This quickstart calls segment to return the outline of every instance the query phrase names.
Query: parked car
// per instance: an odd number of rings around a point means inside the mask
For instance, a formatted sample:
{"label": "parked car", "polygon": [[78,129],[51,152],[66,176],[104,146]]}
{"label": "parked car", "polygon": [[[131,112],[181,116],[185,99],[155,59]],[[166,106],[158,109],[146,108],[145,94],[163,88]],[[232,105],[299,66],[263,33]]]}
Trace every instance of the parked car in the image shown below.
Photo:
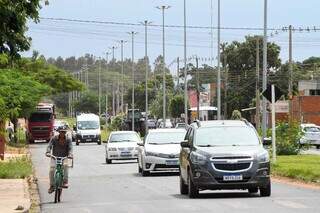
{"label": "parked car", "polygon": [[140,137],[136,132],[132,131],[113,131],[115,132],[111,132],[108,140],[106,146],[106,162],[107,164],[111,164],[113,159],[114,160],[128,160],[137,159],[138,155],[138,143],[142,143]]}
{"label": "parked car", "polygon": [[261,196],[271,196],[270,169],[269,154],[264,148],[254,127],[246,121],[234,121],[199,121],[192,124],[188,129],[185,139],[181,144],[180,163],[180,190],[181,194],[188,194],[190,198],[194,198],[198,196],[200,190],[248,189],[250,193],[257,193],[259,189]]}
{"label": "parked car", "polygon": [[163,121],[160,122],[159,128],[173,128],[173,125],[170,119],[166,119],[165,122],[165,126]]}
{"label": "parked car", "polygon": [[177,129],[187,129],[187,125],[184,123],[177,123],[175,127]]}
{"label": "parked car", "polygon": [[301,129],[303,133],[303,135],[300,140],[300,144],[303,145],[307,144],[309,145],[313,145],[317,147],[317,149],[320,149],[320,127],[315,125],[316,124],[301,124]]}
{"label": "parked car", "polygon": [[148,119],[147,122],[148,128],[151,129],[156,129],[157,125],[156,126],[157,120],[153,119]]}
{"label": "parked car", "polygon": [[150,130],[146,136],[144,142],[139,144],[138,155],[138,170],[143,176],[147,176],[151,171],[168,171],[179,172],[179,161],[180,143],[183,139],[186,133],[186,131],[182,129],[157,129],[155,130]]}

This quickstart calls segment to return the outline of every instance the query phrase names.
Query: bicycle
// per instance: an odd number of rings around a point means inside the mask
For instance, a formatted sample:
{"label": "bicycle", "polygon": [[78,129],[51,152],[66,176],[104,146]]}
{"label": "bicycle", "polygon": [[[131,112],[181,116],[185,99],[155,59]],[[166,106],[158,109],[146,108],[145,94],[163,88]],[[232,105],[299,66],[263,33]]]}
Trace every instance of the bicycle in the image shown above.
{"label": "bicycle", "polygon": [[[68,157],[57,157],[51,154],[50,154],[46,156],[52,158],[56,161],[56,165],[54,175],[54,188],[55,194],[54,199],[54,203],[60,202],[63,186],[64,173],[63,166],[63,161],[67,159]],[[70,167],[73,167],[73,162],[72,160],[72,166]],[[68,158],[70,159],[72,159],[72,158]]]}

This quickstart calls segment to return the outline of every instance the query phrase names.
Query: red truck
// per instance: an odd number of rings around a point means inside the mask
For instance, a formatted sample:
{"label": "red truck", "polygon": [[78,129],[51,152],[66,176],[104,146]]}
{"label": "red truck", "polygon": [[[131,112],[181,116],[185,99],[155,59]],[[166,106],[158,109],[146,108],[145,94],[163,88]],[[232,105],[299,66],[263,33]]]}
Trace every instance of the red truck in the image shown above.
{"label": "red truck", "polygon": [[55,115],[55,108],[53,104],[47,103],[39,103],[36,108],[35,112],[33,112],[30,116],[27,121],[27,125],[26,138],[29,143],[34,143],[36,139],[37,140],[46,141],[48,142],[53,134],[53,130]]}

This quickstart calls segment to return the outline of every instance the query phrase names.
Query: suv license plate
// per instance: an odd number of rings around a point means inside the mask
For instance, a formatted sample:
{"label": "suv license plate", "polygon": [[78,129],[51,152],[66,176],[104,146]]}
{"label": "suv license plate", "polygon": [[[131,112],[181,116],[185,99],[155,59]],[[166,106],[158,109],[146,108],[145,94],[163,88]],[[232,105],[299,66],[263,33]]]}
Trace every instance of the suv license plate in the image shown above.
{"label": "suv license plate", "polygon": [[242,181],[243,180],[243,176],[241,175],[224,175],[223,177],[223,181]]}
{"label": "suv license plate", "polygon": [[87,142],[91,142],[93,140],[91,139],[86,139]]}

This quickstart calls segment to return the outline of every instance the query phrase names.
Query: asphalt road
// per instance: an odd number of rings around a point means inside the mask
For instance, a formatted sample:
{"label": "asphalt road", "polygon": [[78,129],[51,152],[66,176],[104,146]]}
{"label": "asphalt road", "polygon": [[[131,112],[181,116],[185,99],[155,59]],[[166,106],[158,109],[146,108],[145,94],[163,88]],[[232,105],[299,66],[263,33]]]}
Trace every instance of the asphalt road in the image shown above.
{"label": "asphalt road", "polygon": [[46,144],[36,144],[31,146],[32,159],[35,166],[39,185],[42,212],[75,212],[79,213],[86,212],[108,212],[115,213],[120,212],[127,213],[151,213],[206,212],[225,213],[223,212],[238,213],[276,213],[292,213],[296,212],[303,213],[320,212],[320,190],[306,189],[284,184],[276,183],[272,183],[272,196],[267,198],[261,198],[257,195],[250,195],[245,191],[209,191],[201,192],[200,198],[192,200],[179,194],[179,180],[177,175],[159,174],[148,177],[143,177],[137,174],[137,165],[135,161],[127,162],[120,162],[110,165],[105,164],[104,155],[104,145],[99,146],[95,144],[82,145],[74,147],[74,155],[75,157],[74,168],[70,170],[70,185],[69,189],[63,191],[62,198],[62,202],[58,204],[53,204],[53,195],[47,194],[48,184],[48,177],[49,161],[44,155]]}

